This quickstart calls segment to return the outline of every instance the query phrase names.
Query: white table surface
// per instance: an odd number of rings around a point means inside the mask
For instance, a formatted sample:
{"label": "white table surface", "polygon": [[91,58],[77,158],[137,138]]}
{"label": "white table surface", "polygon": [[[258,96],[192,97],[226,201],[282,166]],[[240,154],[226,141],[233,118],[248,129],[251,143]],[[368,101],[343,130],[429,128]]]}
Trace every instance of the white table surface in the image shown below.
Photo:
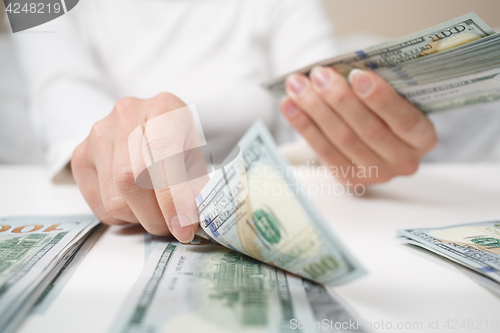
{"label": "white table surface", "polygon": [[[440,165],[423,165],[415,176],[396,179],[388,183],[370,188],[364,197],[321,194],[311,195],[311,199],[340,238],[367,269],[368,275],[346,285],[334,289],[358,314],[363,323],[370,322],[378,331],[407,332],[500,332],[500,326],[493,328],[494,321],[500,322],[500,298],[474,282],[452,264],[432,254],[398,242],[394,236],[398,228],[430,227],[489,220],[500,220],[500,164]],[[144,263],[144,236],[140,229],[133,227],[110,227],[99,239],[52,305],[43,316],[29,316],[18,332],[106,332],[109,328],[138,276]],[[33,166],[0,166],[0,216],[36,214],[79,214],[91,212],[75,185],[54,185],[49,182],[44,168]],[[334,185],[333,181],[315,175],[300,178],[306,186]],[[445,328],[447,319],[450,325],[457,319],[457,329]],[[438,329],[429,328],[429,322],[437,323]],[[474,324],[465,328],[459,326],[465,320],[466,325]],[[396,329],[397,325],[403,325],[403,329]]]}

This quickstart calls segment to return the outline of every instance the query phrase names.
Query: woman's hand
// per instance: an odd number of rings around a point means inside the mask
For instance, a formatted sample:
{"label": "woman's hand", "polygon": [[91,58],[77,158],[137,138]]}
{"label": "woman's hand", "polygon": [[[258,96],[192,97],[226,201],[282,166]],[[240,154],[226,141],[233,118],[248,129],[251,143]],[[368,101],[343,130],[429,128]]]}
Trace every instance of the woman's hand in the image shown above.
{"label": "woman's hand", "polygon": [[[162,93],[153,98],[145,100],[126,98],[118,101],[110,115],[95,124],[86,140],[75,149],[71,162],[74,177],[85,199],[96,216],[105,224],[141,223],[146,230],[155,235],[172,235],[182,242],[191,242],[198,227],[198,218],[195,202],[196,190],[192,188],[186,166],[196,167],[207,175],[203,159],[192,160],[196,157],[196,147],[199,147],[198,137],[189,108],[178,98],[170,94]],[[187,164],[185,158],[188,154],[191,159]],[[190,154],[185,151],[195,152]]]}
{"label": "woman's hand", "polygon": [[[338,177],[346,184],[361,184],[365,185],[387,181],[395,176],[412,174],[417,171],[421,158],[437,145],[437,136],[432,124],[423,113],[402,97],[381,77],[370,71],[353,70],[349,76],[350,85],[344,77],[331,68],[316,67],[310,74],[310,78],[299,74],[290,75],[287,80],[287,96],[281,103],[282,112],[292,125],[309,143],[325,165],[338,169]],[[350,170],[354,166],[354,176]]]}

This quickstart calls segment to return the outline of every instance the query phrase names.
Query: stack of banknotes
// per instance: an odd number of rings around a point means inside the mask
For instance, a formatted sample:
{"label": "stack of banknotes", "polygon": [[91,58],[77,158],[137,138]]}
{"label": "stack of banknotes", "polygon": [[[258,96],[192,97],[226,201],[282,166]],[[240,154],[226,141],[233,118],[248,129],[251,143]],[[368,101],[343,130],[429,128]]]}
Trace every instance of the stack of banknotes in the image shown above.
{"label": "stack of banknotes", "polygon": [[19,325],[32,307],[71,260],[92,231],[100,223],[94,216],[48,216],[44,217],[26,217],[4,218],[0,219],[0,332],[13,332]]}
{"label": "stack of banknotes", "polygon": [[[500,37],[473,12],[431,28],[359,51],[329,59],[302,69],[296,72],[308,75],[315,66],[331,66],[346,77],[355,68],[373,71],[385,78],[399,93],[423,112],[429,113],[453,109],[500,100]],[[262,86],[279,100],[286,96],[285,85],[286,75],[268,82]]]}
{"label": "stack of banknotes", "polygon": [[146,242],[147,261],[143,270],[112,326],[111,332],[123,333],[142,332],[205,332],[209,333],[258,332],[310,332],[327,331],[350,332],[366,332],[363,322],[337,296],[320,284],[301,278],[199,237],[189,244],[170,242],[158,237],[149,236]]}
{"label": "stack of banknotes", "polygon": [[447,227],[399,230],[397,236],[404,241],[424,248],[446,258],[466,267],[500,284],[500,221],[492,221],[466,224]]}

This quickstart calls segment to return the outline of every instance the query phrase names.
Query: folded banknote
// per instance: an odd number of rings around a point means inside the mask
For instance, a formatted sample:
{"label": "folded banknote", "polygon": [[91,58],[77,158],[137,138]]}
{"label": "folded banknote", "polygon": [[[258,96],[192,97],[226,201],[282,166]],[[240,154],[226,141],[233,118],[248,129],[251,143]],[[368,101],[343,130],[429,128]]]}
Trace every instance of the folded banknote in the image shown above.
{"label": "folded banknote", "polygon": [[286,162],[280,155],[272,137],[263,122],[259,120],[248,130],[221,169],[212,174],[211,178],[196,198],[201,228],[198,234],[226,247],[308,279],[327,285],[339,285],[350,281],[365,273],[364,269],[335,235],[309,200],[290,170]]}

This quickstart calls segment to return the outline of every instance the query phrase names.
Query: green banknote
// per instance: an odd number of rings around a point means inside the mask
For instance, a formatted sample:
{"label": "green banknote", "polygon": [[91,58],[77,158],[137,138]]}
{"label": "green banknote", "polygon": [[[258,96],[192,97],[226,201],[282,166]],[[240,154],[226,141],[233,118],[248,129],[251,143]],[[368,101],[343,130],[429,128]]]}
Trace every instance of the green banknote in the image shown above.
{"label": "green banknote", "polygon": [[39,297],[49,285],[66,263],[79,248],[89,234],[100,222],[94,217],[90,216],[35,216],[31,217],[22,217],[0,218],[0,332],[7,332],[14,331]]}
{"label": "green banknote", "polygon": [[500,67],[487,71],[446,80],[399,89],[400,94],[415,105],[422,111],[426,113],[442,111],[460,108],[466,106],[492,102],[500,100]]}
{"label": "green banknote", "polygon": [[82,238],[82,244],[79,249],[72,254],[64,264],[55,277],[37,300],[30,312],[30,315],[36,316],[37,315],[44,315],[47,310],[49,309],[53,302],[57,297],[85,257],[99,238],[107,228],[105,225],[98,225],[95,229],[90,232],[88,238]]}
{"label": "green banknote", "polygon": [[466,224],[437,228],[429,228],[398,230],[397,236],[404,241],[424,248],[473,270],[499,283],[500,283],[500,221],[492,221]]}
{"label": "green banknote", "polygon": [[285,160],[279,154],[273,139],[262,121],[257,121],[247,132],[239,142],[228,163],[220,170],[213,174],[210,180],[196,198],[201,228],[204,236],[222,245],[261,261],[314,281],[329,285],[337,285],[348,282],[364,274],[363,268],[334,234],[307,198],[305,193],[290,171]]}
{"label": "green banknote", "polygon": [[[495,32],[473,12],[430,28],[390,41],[348,54],[325,60],[302,69],[296,72],[308,75],[312,68],[316,66],[330,66],[346,76],[354,68],[368,69],[375,70],[401,64],[418,58],[452,49],[495,33]],[[286,76],[281,77],[265,83],[261,85],[279,100],[286,96],[285,83]]]}
{"label": "green banknote", "polygon": [[[444,111],[467,106],[492,102],[500,99],[500,90],[498,86],[498,77],[491,77],[490,72],[500,69],[500,37],[474,13],[471,13],[422,31],[359,51],[320,62],[302,69],[296,72],[308,75],[314,66],[330,66],[347,77],[351,70],[356,68],[374,71],[386,80],[404,97],[425,113]],[[286,75],[265,83],[263,87],[280,100],[286,96],[285,85]]]}
{"label": "green banknote", "polygon": [[494,34],[468,44],[441,53],[418,58],[406,63],[386,68],[378,69],[376,72],[388,81],[396,88],[413,86],[438,80],[463,76],[465,71],[475,70],[482,71],[498,67],[498,53],[500,49],[500,34]]}
{"label": "green banknote", "polygon": [[322,331],[364,332],[363,328],[356,318],[336,296],[328,292],[324,286],[305,280],[197,236],[193,242],[186,244],[155,239],[156,246],[151,252],[140,276],[111,328],[112,332],[128,333],[137,332],[215,332],[219,333],[248,332],[287,332],[297,331],[295,326],[303,326],[302,332],[317,332],[318,325],[323,327]]}

